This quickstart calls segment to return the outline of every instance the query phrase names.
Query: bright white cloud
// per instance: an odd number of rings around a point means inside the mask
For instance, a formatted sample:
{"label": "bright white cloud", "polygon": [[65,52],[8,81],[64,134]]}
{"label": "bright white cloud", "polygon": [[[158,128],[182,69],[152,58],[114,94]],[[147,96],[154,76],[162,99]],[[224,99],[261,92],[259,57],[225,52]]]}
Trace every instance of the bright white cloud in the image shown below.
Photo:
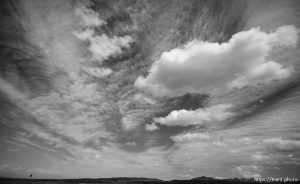
{"label": "bright white cloud", "polygon": [[11,165],[5,164],[1,164],[0,167],[0,171],[9,171],[7,170],[12,171],[17,171],[23,168],[20,166]]}
{"label": "bright white cloud", "polygon": [[79,39],[89,41],[90,45],[89,50],[91,51],[92,55],[92,59],[96,61],[101,62],[106,59],[110,56],[112,55],[119,54],[122,52],[121,48],[124,47],[129,47],[129,44],[134,41],[133,40],[129,35],[127,35],[123,37],[114,36],[109,38],[106,34],[96,35],[93,29],[87,29],[82,32],[78,33],[74,33]]}
{"label": "bright white cloud", "polygon": [[98,61],[99,60],[101,61],[109,57],[110,55],[117,54],[121,53],[121,47],[128,47],[130,42],[134,41],[133,40],[130,36],[127,35],[123,37],[119,37],[115,36],[111,38],[110,38],[106,35],[104,34],[100,36],[95,36],[94,38],[90,38],[91,44],[90,49],[93,55],[93,59]]}
{"label": "bright white cloud", "polygon": [[148,131],[154,131],[159,130],[159,127],[154,123],[150,124],[146,124],[145,126],[145,129]]}
{"label": "bright white cloud", "polygon": [[234,115],[233,114],[233,113],[228,110],[233,106],[229,104],[218,104],[220,105],[215,105],[210,107],[204,108],[200,108],[193,111],[194,110],[175,110],[168,114],[166,117],[154,118],[154,121],[157,123],[169,126],[181,126],[198,125],[202,125],[208,123],[215,122],[219,122],[224,120]]}
{"label": "bright white cloud", "polygon": [[98,13],[88,8],[84,7],[79,7],[81,8],[77,8],[75,12],[81,19],[84,26],[100,26],[104,24],[106,24],[106,22],[100,19]]}
{"label": "bright white cloud", "polygon": [[220,44],[194,40],[181,47],[163,53],[158,61],[153,64],[149,74],[146,78],[139,76],[135,82],[135,86],[139,89],[157,96],[178,96],[189,92],[222,94],[236,88],[241,88],[246,86],[250,86],[262,83],[268,83],[274,80],[284,79],[290,76],[291,72],[291,68],[285,68],[280,64],[276,62],[268,60],[269,53],[273,47],[296,47],[298,38],[297,29],[293,26],[282,26],[275,31],[268,34],[262,31],[258,28],[254,28],[234,34],[228,42]]}
{"label": "bright white cloud", "polygon": [[206,141],[210,139],[210,135],[207,133],[203,133],[199,132],[191,133],[188,132],[188,133],[181,134],[174,136],[171,137],[172,140],[176,142],[185,142],[202,141]]}

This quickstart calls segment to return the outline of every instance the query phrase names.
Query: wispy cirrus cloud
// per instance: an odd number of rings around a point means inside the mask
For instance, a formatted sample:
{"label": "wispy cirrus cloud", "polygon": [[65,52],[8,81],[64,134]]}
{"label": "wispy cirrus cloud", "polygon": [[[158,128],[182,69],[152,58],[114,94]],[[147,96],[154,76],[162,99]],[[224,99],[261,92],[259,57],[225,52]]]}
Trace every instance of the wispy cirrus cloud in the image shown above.
{"label": "wispy cirrus cloud", "polygon": [[[112,141],[111,134],[107,124],[111,122],[111,117],[119,117],[116,106],[112,100],[116,89],[113,84],[106,85],[107,81],[98,81],[94,78],[104,78],[112,74],[112,70],[101,65],[93,63],[93,55],[85,55],[86,52],[93,52],[89,48],[96,47],[94,51],[100,56],[96,58],[99,62],[110,56],[122,53],[121,47],[125,47],[134,40],[129,36],[122,38],[114,35],[110,36],[104,33],[100,37],[93,34],[88,38],[91,43],[90,47],[84,47],[81,39],[77,38],[74,34],[74,30],[79,32],[98,28],[105,24],[105,21],[100,19],[99,14],[93,10],[80,3],[73,6],[68,2],[63,2],[46,3],[30,1],[21,3],[19,8],[23,11],[25,17],[22,23],[27,23],[29,31],[26,36],[31,43],[43,50],[43,59],[37,58],[41,65],[45,66],[45,78],[51,82],[49,86],[50,90],[46,92],[42,91],[29,98],[30,94],[20,90],[4,80],[0,78],[0,87],[9,96],[14,100],[20,101],[19,114],[23,116],[22,124],[15,117],[14,126],[18,126],[27,131],[33,136],[29,138],[18,139],[19,144],[29,144],[31,139],[35,137],[43,141],[48,146],[52,145],[55,149],[64,147],[68,150],[72,144],[91,144],[95,146],[101,145],[104,138]],[[44,10],[48,13],[46,17]]]}
{"label": "wispy cirrus cloud", "polygon": [[[197,177],[200,173],[207,176],[236,177],[249,177],[264,176],[283,166],[298,167],[300,162],[298,153],[299,145],[298,127],[299,91],[297,87],[289,88],[282,93],[272,93],[271,85],[280,88],[280,84],[290,77],[296,81],[297,66],[298,32],[296,22],[287,22],[296,26],[287,26],[276,22],[276,26],[283,25],[272,30],[264,26],[260,29],[253,25],[243,28],[245,5],[236,11],[241,4],[220,5],[220,11],[210,11],[211,2],[204,4],[200,1],[184,1],[179,5],[177,1],[164,1],[153,3],[146,1],[56,1],[46,2],[30,0],[20,2],[21,16],[17,17],[26,28],[21,39],[14,34],[14,43],[27,41],[18,48],[24,48],[24,52],[8,52],[7,57],[12,57],[2,66],[0,84],[1,99],[0,115],[2,159],[19,159],[30,172],[37,176],[71,178],[80,173],[82,177],[110,177],[125,176],[151,177],[167,179]],[[8,35],[15,29],[14,24],[3,24],[9,26]],[[15,46],[11,40],[6,46]],[[149,66],[149,73],[142,78]],[[282,57],[293,53],[293,57]],[[6,132],[8,128],[16,131]],[[203,11],[199,11],[198,7],[203,7]]]}
{"label": "wispy cirrus cloud", "polygon": [[20,149],[16,148],[8,148],[7,151],[10,152],[17,152],[22,151]]}
{"label": "wispy cirrus cloud", "polygon": [[[296,99],[297,95],[293,93],[288,97],[275,106],[269,108],[259,115],[239,119],[236,126],[229,126],[224,129],[215,128],[215,129],[195,129],[171,136],[175,143],[172,154],[167,158],[171,159],[173,164],[179,164],[187,170],[192,168],[201,173],[210,173],[205,168],[209,168],[215,165],[223,165],[233,177],[253,177],[264,176],[266,172],[275,172],[283,165],[288,165],[292,167],[298,167],[299,161],[297,154],[299,138],[296,134],[297,128],[290,127],[298,127],[294,121],[298,116],[294,113],[299,103]],[[218,175],[218,171],[222,167],[214,167],[216,172],[213,174]],[[293,115],[287,118],[287,114]],[[203,165],[198,167],[198,164]],[[192,174],[193,172],[188,173]]]}

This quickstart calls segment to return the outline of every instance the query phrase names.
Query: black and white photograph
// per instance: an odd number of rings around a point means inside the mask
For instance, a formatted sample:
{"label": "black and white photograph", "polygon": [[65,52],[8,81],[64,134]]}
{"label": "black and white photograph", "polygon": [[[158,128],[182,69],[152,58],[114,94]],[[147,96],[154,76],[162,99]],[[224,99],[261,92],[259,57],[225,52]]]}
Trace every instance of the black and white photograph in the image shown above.
{"label": "black and white photograph", "polygon": [[88,183],[115,184],[184,184],[299,183],[300,176],[300,0],[0,0],[0,184],[84,184]]}

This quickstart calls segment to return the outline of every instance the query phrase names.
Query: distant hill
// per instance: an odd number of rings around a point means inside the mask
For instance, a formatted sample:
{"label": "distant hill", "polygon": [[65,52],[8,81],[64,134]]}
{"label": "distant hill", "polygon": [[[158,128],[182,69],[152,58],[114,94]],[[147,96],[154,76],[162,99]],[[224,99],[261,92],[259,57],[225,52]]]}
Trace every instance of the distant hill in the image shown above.
{"label": "distant hill", "polygon": [[215,178],[202,176],[200,177],[190,179],[192,180],[205,181],[217,180]]}
{"label": "distant hill", "polygon": [[[237,178],[231,179],[217,179],[210,177],[201,176],[201,177],[194,178],[187,180],[177,180],[165,181],[157,179],[151,178],[131,178],[127,177],[111,178],[103,178],[91,179],[87,178],[77,179],[25,179],[5,178],[0,178],[0,184],[63,184],[118,184],[234,184],[257,183],[261,183],[259,182],[255,182],[254,179],[241,179]],[[296,183],[300,183],[298,182],[285,182],[285,184]],[[268,184],[273,183],[281,183],[279,182],[268,182]]]}

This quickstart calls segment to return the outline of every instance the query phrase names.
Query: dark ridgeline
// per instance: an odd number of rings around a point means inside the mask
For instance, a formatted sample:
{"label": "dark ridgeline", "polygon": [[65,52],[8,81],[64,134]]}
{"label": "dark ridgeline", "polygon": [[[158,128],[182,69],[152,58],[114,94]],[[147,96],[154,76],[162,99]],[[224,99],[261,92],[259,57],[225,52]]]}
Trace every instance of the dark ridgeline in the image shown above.
{"label": "dark ridgeline", "polygon": [[250,179],[240,178],[242,179],[237,178],[231,179],[214,179],[216,178],[202,176],[202,177],[193,178],[189,180],[175,180],[165,181],[157,179],[149,178],[131,178],[127,177],[111,178],[105,178],[91,179],[87,178],[79,179],[22,179],[4,178],[0,178],[0,184],[55,184],[59,183],[70,184],[80,184],[78,183],[84,184],[82,183],[89,184],[235,184],[258,183],[280,183],[291,184],[300,183],[299,181],[293,181],[295,182],[290,181],[286,182],[262,182],[256,181],[252,178]]}

